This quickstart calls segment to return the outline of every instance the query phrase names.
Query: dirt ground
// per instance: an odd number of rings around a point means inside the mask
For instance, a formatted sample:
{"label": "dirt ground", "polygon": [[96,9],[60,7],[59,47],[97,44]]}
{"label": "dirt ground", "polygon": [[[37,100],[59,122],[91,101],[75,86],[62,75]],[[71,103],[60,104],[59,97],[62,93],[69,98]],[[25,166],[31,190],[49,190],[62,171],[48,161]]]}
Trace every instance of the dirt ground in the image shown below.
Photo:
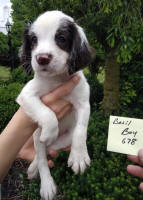
{"label": "dirt ground", "polygon": [[10,170],[9,171],[8,175],[5,178],[2,184],[1,188],[2,196],[2,200],[23,200],[21,192],[22,191],[20,179],[19,174],[24,171],[26,171],[28,164],[27,162],[19,159],[17,159],[14,163]]}
{"label": "dirt ground", "polygon": [[[3,182],[1,187],[2,191],[2,199],[0,200],[24,200],[22,196],[22,190],[21,183],[20,179],[19,174],[23,172],[26,172],[29,165],[26,161],[19,159],[17,159],[13,164],[13,165],[9,171],[8,175],[5,178]],[[65,200],[65,199],[64,195],[59,193],[54,199],[55,200]]]}

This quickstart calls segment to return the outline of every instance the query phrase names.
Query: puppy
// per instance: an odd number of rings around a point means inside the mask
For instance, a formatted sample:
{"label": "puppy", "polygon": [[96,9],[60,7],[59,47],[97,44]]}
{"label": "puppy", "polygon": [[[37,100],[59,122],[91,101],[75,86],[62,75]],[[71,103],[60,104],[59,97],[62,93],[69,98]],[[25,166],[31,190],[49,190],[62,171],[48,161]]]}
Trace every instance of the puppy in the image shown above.
{"label": "puppy", "polygon": [[[68,166],[71,167],[75,174],[79,172],[83,173],[86,167],[90,165],[90,160],[87,149],[86,143],[88,122],[90,113],[89,94],[89,86],[85,78],[81,69],[91,62],[92,58],[92,52],[82,28],[75,23],[73,19],[60,11],[47,11],[36,19],[32,25],[25,29],[23,45],[21,51],[21,58],[22,64],[29,73],[33,68],[34,72],[34,78],[26,84],[17,98],[17,102],[22,106],[26,114],[34,121],[38,123],[38,127],[34,134],[34,144],[36,155],[28,170],[28,178],[35,178],[38,172],[39,172],[41,180],[41,186],[40,193],[42,198],[46,200],[52,200],[56,193],[56,187],[48,166],[47,159],[48,150],[53,149],[57,150],[71,145],[71,149],[68,161]],[[80,80],[78,84],[68,96],[64,98],[73,105],[74,109],[69,115],[59,122],[56,117],[55,113],[42,103],[40,99],[41,97],[65,82],[74,74],[78,74],[80,76]]]}

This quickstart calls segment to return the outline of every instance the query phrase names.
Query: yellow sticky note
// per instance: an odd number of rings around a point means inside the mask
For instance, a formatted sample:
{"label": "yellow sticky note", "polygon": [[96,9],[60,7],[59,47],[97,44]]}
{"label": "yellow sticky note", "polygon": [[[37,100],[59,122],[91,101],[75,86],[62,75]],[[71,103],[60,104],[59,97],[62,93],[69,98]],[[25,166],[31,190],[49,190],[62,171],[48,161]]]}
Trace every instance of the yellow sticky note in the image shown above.
{"label": "yellow sticky note", "polygon": [[108,135],[107,147],[107,151],[117,152],[120,153],[133,155],[137,155],[139,150],[142,148],[143,148],[143,120],[141,119],[130,118],[124,117],[114,116],[110,116],[109,126]]}

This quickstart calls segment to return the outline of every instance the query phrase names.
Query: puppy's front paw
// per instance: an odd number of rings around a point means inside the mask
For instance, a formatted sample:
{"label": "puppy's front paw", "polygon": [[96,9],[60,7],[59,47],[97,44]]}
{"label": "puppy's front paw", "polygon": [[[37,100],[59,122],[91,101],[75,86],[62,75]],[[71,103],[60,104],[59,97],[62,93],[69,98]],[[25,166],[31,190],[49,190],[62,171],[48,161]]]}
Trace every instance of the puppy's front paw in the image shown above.
{"label": "puppy's front paw", "polygon": [[58,135],[59,131],[58,125],[58,121],[55,114],[52,112],[53,113],[48,114],[50,113],[46,113],[41,116],[43,116],[38,123],[39,127],[41,127],[41,131],[40,142],[46,142],[48,146],[49,145],[52,144],[56,139]]}
{"label": "puppy's front paw", "polygon": [[90,159],[87,151],[80,152],[73,150],[71,150],[70,155],[68,161],[68,167],[72,167],[72,169],[76,175],[79,172],[83,173],[88,165],[89,167],[90,165]]}
{"label": "puppy's front paw", "polygon": [[57,138],[58,136],[59,130],[58,126],[54,126],[56,127],[48,128],[50,127],[46,128],[42,127],[42,130],[40,138],[40,142],[46,142],[47,146],[51,145]]}
{"label": "puppy's front paw", "polygon": [[53,180],[54,179],[47,177],[49,178],[45,178],[41,183],[41,185],[40,194],[43,200],[53,200],[53,199],[56,194],[56,186]]}
{"label": "puppy's front paw", "polygon": [[33,179],[37,177],[38,173],[38,168],[36,164],[32,162],[29,167],[27,171],[28,177],[28,179]]}

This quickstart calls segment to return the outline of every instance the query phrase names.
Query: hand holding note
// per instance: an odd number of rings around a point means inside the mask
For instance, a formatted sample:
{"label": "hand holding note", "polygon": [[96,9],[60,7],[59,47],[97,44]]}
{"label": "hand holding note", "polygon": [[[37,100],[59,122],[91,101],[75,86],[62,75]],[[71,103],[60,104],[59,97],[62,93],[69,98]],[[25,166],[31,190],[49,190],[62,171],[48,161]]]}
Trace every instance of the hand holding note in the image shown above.
{"label": "hand holding note", "polygon": [[[136,163],[140,165],[142,166],[135,165],[128,165],[127,168],[128,173],[130,173],[132,175],[136,176],[140,178],[143,178],[143,167],[140,167],[143,166],[143,149],[142,149],[138,152],[138,156],[133,156],[129,155],[127,156],[130,161],[131,159],[131,161]],[[141,191],[143,192],[143,183],[140,183],[140,187],[139,185]]]}
{"label": "hand holding note", "polygon": [[[140,167],[143,166],[143,120],[139,119],[129,118],[114,116],[110,116],[110,120],[109,125],[108,135],[107,150],[110,151],[127,154],[131,154],[127,156],[130,160],[140,165],[140,166],[136,165],[128,165],[127,168],[128,173],[129,173],[140,178],[143,178],[143,167]],[[143,183],[140,183],[140,190],[143,191]]]}
{"label": "hand holding note", "polygon": [[133,155],[137,155],[139,150],[142,148],[143,148],[143,120],[139,119],[130,118],[114,116],[110,116],[110,121],[109,126],[108,137],[107,150],[110,151],[127,154]]}

